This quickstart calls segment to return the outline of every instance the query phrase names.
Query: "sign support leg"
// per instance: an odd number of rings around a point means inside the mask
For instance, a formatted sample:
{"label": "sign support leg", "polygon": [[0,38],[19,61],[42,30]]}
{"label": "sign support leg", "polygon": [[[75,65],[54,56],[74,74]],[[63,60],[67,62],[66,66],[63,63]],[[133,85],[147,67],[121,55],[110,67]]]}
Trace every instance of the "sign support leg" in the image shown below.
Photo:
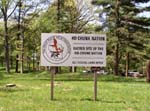
{"label": "sign support leg", "polygon": [[51,100],[54,100],[54,73],[51,73]]}
{"label": "sign support leg", "polygon": [[98,100],[97,99],[97,74],[98,73],[94,72],[94,101]]}

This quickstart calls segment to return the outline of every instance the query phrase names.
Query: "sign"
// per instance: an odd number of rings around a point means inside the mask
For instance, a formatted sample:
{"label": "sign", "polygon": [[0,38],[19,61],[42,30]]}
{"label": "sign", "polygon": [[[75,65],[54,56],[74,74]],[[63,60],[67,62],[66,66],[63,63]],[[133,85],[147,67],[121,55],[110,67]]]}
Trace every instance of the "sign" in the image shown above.
{"label": "sign", "polygon": [[106,35],[104,34],[60,34],[46,33],[42,33],[41,44],[41,66],[106,66]]}

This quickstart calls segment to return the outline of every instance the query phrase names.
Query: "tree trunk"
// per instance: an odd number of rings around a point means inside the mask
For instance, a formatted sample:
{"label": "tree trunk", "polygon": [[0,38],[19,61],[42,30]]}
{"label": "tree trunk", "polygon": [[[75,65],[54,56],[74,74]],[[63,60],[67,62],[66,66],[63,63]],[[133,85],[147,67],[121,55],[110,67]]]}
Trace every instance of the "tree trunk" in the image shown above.
{"label": "tree trunk", "polygon": [[128,77],[129,65],[129,52],[127,52],[126,55],[126,72],[125,76]]}
{"label": "tree trunk", "polygon": [[[60,33],[61,31],[60,21],[61,15],[60,16],[61,4],[61,0],[56,1],[58,2],[57,5],[57,19],[58,27],[57,25],[58,29],[57,32]],[[50,70],[51,73],[57,74],[59,71],[59,67],[58,67],[54,66],[56,67],[51,67]]]}
{"label": "tree trunk", "polygon": [[31,58],[29,56],[28,59],[29,60],[28,63],[28,70],[30,73],[31,69],[31,63],[30,62]]}
{"label": "tree trunk", "polygon": [[37,63],[37,67],[36,65],[37,69],[36,67],[37,71],[40,71],[40,63],[38,58],[36,61]]}
{"label": "tree trunk", "polygon": [[119,44],[117,42],[115,53],[114,68],[114,74],[117,75],[118,75],[118,71],[119,63]]}
{"label": "tree trunk", "polygon": [[69,67],[69,72],[72,72],[72,67]]}
{"label": "tree trunk", "polygon": [[21,45],[21,50],[20,54],[21,58],[21,66],[20,71],[21,69],[21,74],[23,74],[24,68],[24,32],[22,28],[21,35],[21,42],[22,40]]}
{"label": "tree trunk", "polygon": [[69,68],[69,72],[73,72],[73,73],[77,71],[77,67],[73,66]]}
{"label": "tree trunk", "polygon": [[8,32],[7,19],[7,15],[8,14],[4,15],[4,25],[5,29],[4,27],[4,32],[5,46],[5,58],[6,72],[9,73],[10,73],[10,66],[9,53],[9,44],[8,40],[9,42]]}
{"label": "tree trunk", "polygon": [[33,71],[35,71],[35,64],[34,55],[33,57],[33,62],[32,60],[33,66]]}
{"label": "tree trunk", "polygon": [[20,63],[21,61],[20,69],[20,73],[23,74],[23,68],[24,70],[23,65],[23,50],[21,48],[21,55],[20,53],[21,58]]}
{"label": "tree trunk", "polygon": [[1,65],[3,68],[4,64],[4,59],[2,55],[1,57]]}
{"label": "tree trunk", "polygon": [[147,63],[146,74],[146,80],[149,84],[150,80],[150,61],[148,59]]}
{"label": "tree trunk", "polygon": [[[20,23],[21,17],[20,18],[21,14],[22,9],[21,11],[22,3],[21,4],[22,0],[20,0],[19,4],[20,2],[19,7],[19,17],[18,24],[19,28],[18,29],[20,33],[21,46],[21,50],[20,54],[21,58],[21,66],[20,71],[21,69],[21,74],[23,74],[24,68],[24,59],[23,61],[24,57],[24,23],[23,21],[22,24]],[[23,27],[21,27],[22,25]],[[23,16],[22,15],[22,17],[23,17]]]}
{"label": "tree trunk", "polygon": [[10,60],[11,68],[13,68],[13,56],[10,56]]}
{"label": "tree trunk", "polygon": [[19,60],[18,62],[19,57],[17,53],[16,58],[16,67],[15,72],[18,73],[19,72],[18,70],[18,66]]}
{"label": "tree trunk", "polygon": [[[18,24],[17,29],[18,33],[17,34],[17,40],[20,40],[20,34],[21,36],[20,27],[21,29],[20,21],[21,17],[20,19],[21,11],[21,0],[19,0],[19,7],[18,14],[19,12],[18,17],[18,21],[16,22],[18,22],[17,26]],[[19,58],[20,60],[19,55],[18,53],[16,56],[16,73],[19,73],[18,68],[19,70]]]}
{"label": "tree trunk", "polygon": [[[119,12],[120,4],[120,0],[116,0],[115,11],[115,18],[116,16],[115,20],[116,18],[115,23],[115,30],[117,31],[115,31],[117,39],[118,39],[118,41],[119,43],[119,32],[117,30],[120,26],[120,16]],[[115,53],[115,57],[114,70],[114,74],[117,75],[118,75],[119,59],[119,44],[118,42],[116,45]]]}
{"label": "tree trunk", "polygon": [[27,56],[27,64],[28,72],[30,72],[30,58],[31,57]]}

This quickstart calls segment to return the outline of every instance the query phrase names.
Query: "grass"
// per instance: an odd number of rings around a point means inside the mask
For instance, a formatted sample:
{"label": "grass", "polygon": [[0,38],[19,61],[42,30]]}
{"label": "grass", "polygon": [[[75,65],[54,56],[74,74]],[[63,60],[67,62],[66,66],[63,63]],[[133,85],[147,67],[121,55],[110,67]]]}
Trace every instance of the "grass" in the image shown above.
{"label": "grass", "polygon": [[[55,100],[53,101],[50,100],[50,76],[47,72],[31,73],[27,73],[22,75],[14,73],[7,75],[1,69],[0,74],[0,111],[150,111],[150,106],[149,108],[150,100],[150,85],[145,82],[145,79],[126,78],[122,77],[115,77],[111,75],[98,76],[98,101],[92,101],[93,95],[93,78],[92,74],[71,73],[56,75],[55,80]],[[17,86],[13,88],[6,88],[5,85],[9,83],[15,83]]]}

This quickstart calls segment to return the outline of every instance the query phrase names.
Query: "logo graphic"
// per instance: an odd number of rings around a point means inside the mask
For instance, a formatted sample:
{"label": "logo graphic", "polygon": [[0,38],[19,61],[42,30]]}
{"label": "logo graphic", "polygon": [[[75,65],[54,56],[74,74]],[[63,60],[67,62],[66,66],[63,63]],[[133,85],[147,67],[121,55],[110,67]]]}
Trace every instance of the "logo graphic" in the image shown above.
{"label": "logo graphic", "polygon": [[49,38],[45,40],[43,46],[42,45],[43,51],[42,53],[44,57],[48,62],[55,64],[57,64],[65,62],[69,57],[71,53],[71,46],[68,40],[62,36],[49,36],[51,37],[47,37]]}

